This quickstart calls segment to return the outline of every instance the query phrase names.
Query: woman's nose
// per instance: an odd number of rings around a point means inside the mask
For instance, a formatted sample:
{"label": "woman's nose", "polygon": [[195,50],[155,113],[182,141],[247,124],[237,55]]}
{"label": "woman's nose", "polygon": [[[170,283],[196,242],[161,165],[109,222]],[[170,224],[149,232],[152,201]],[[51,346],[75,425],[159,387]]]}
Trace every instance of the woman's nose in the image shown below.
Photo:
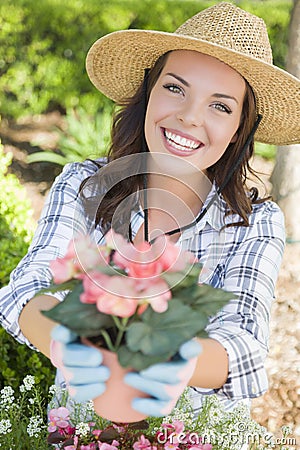
{"label": "woman's nose", "polygon": [[183,107],[178,111],[177,115],[177,119],[182,123],[183,123],[187,126],[197,127],[201,125],[202,125],[204,118],[204,114],[203,107],[197,102],[193,101],[181,106]]}

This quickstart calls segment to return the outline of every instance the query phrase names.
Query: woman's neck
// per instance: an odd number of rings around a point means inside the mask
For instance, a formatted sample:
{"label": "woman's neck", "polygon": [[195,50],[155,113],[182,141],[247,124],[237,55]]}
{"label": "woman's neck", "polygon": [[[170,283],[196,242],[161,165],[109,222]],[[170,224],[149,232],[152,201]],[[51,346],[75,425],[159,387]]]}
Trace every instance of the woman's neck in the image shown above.
{"label": "woman's neck", "polygon": [[[185,178],[176,179],[162,175],[152,174],[148,176],[147,189],[148,225],[150,240],[160,235],[175,229],[180,228],[193,222],[199,213],[204,202],[211,188],[211,184],[205,176],[201,180],[191,176]],[[172,240],[177,241],[181,233],[177,233],[172,236]],[[136,239],[140,240],[144,233],[140,229]]]}

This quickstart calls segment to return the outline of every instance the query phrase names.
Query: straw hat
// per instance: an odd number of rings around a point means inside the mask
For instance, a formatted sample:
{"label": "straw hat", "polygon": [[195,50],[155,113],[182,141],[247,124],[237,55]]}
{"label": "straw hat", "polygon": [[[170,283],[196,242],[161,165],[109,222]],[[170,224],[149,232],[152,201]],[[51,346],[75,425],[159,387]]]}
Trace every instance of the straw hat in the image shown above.
{"label": "straw hat", "polygon": [[94,43],[88,53],[86,62],[87,72],[93,84],[105,95],[118,103],[133,95],[143,80],[144,68],[151,68],[159,56],[169,51],[178,49],[193,50],[218,58],[239,72],[251,85],[257,101],[257,112],[264,116],[255,136],[257,141],[282,145],[300,142],[300,80],[272,64],[272,52],[265,24],[263,20],[227,2],[222,2],[200,12],[188,20],[173,33],[145,30],[130,30],[116,31],[101,38]]}

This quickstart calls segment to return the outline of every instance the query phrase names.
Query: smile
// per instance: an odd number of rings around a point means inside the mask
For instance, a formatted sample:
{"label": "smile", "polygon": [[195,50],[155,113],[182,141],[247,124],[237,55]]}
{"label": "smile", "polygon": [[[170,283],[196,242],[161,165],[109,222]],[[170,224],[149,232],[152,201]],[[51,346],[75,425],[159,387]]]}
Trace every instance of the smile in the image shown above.
{"label": "smile", "polygon": [[182,152],[190,153],[194,151],[203,146],[203,145],[200,141],[187,138],[170,131],[166,129],[163,129],[163,133],[166,140],[169,145],[179,151]]}

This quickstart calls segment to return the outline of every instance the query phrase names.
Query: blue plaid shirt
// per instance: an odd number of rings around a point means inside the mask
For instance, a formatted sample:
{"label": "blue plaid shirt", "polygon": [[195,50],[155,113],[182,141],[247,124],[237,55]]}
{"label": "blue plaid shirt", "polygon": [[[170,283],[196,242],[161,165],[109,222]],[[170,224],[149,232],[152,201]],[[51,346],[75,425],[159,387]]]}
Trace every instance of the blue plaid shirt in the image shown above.
{"label": "blue plaid shirt", "polygon": [[[253,206],[249,227],[234,227],[224,228],[225,223],[238,220],[238,216],[225,217],[226,204],[220,195],[199,223],[183,232],[177,244],[194,253],[203,265],[200,281],[208,283],[215,287],[223,288],[236,294],[237,298],[231,300],[216,316],[212,317],[207,328],[208,335],[222,344],[228,353],[229,361],[229,376],[223,387],[217,390],[194,388],[193,395],[200,398],[204,394],[217,393],[220,398],[231,403],[243,399],[256,397],[265,392],[268,386],[264,363],[268,350],[269,324],[270,309],[274,298],[274,291],[284,248],[285,237],[283,214],[275,203],[268,201]],[[64,256],[69,242],[75,232],[88,233],[93,225],[86,216],[78,191],[82,180],[98,171],[96,165],[90,161],[68,164],[55,181],[46,200],[33,240],[27,254],[12,273],[9,284],[0,290],[0,314],[2,326],[18,341],[33,347],[26,339],[19,328],[18,318],[23,307],[40,289],[48,286],[51,279],[49,264],[51,260]],[[133,214],[132,223],[133,236],[143,222],[143,212]],[[215,193],[214,185],[206,200],[204,207]],[[96,240],[100,243],[103,238],[100,231],[96,231]],[[54,295],[62,300],[63,294],[59,293]]]}

